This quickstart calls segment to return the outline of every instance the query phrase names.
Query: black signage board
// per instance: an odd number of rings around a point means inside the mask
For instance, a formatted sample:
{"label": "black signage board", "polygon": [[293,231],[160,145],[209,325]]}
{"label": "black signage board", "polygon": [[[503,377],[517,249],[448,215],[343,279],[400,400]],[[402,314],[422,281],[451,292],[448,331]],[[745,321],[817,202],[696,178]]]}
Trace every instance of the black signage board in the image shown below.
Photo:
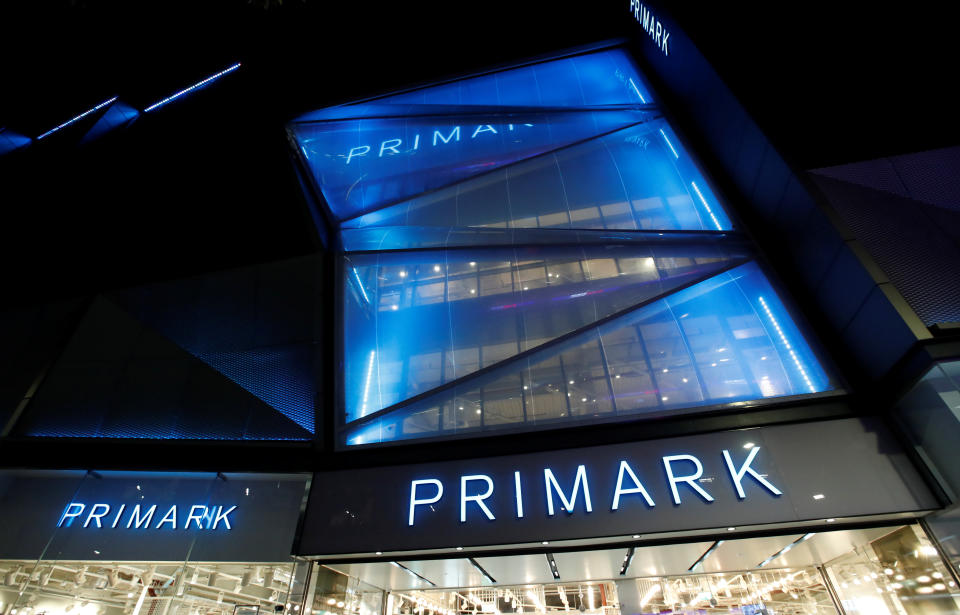
{"label": "black signage board", "polygon": [[280,562],[289,561],[305,489],[307,475],[214,474],[210,473],[27,471],[10,470],[0,473],[0,559],[147,561],[225,561]]}
{"label": "black signage board", "polygon": [[500,545],[539,545],[541,541],[576,540],[705,529],[929,510],[939,506],[898,444],[879,422],[862,418],[732,431],[686,437],[507,456],[319,473],[315,475],[298,552],[304,555],[372,556],[376,553]]}

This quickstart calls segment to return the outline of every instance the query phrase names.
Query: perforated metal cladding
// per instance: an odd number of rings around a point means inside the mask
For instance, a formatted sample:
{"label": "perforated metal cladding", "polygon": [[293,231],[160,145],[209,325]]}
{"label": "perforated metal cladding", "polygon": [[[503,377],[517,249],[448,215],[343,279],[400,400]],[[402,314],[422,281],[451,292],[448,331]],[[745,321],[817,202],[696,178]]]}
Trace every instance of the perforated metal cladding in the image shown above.
{"label": "perforated metal cladding", "polygon": [[316,258],[305,258],[135,289],[117,295],[115,299],[132,313],[195,356],[312,433],[314,428],[314,401],[316,396],[314,323],[317,313],[316,296],[319,273]]}
{"label": "perforated metal cladding", "polygon": [[0,313],[0,430],[4,427],[33,385],[41,379],[45,368],[54,360],[60,347],[69,337],[84,311],[86,300],[76,299],[38,307],[20,308],[11,309]]}
{"label": "perforated metal cladding", "polygon": [[817,174],[910,198],[950,210],[960,211],[960,146],[896,156],[820,169],[812,171]]}
{"label": "perforated metal cladding", "polygon": [[[834,177],[829,177],[819,171],[812,175],[838,213],[924,323],[929,326],[941,322],[960,321],[960,208],[935,205],[897,194],[893,190],[869,188],[861,184],[865,177],[873,177],[879,163],[872,161],[861,166],[847,165],[850,181],[835,179],[842,174],[835,169],[826,170]],[[946,198],[950,189],[948,181],[943,184],[940,194],[931,189],[925,194]],[[931,167],[928,171],[931,183],[936,181],[937,168]],[[953,198],[954,204],[960,203],[960,191]],[[911,176],[914,182],[921,175],[918,171]],[[878,186],[890,186],[890,183],[874,182]],[[892,162],[886,169],[894,169]]]}
{"label": "perforated metal cladding", "polygon": [[17,429],[18,433],[31,436],[78,437],[301,440],[311,438],[315,425],[316,365],[314,322],[317,317],[318,259],[310,257],[122,291],[96,300]]}

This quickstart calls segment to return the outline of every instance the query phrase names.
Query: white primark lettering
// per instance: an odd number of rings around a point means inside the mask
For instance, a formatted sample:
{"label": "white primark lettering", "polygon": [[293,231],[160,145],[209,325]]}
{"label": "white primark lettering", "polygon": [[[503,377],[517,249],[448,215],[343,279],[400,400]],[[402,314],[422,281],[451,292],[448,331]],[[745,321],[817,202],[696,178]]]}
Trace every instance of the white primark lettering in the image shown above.
{"label": "white primark lettering", "polygon": [[739,470],[735,469],[731,456],[728,450],[723,450],[724,459],[737,493],[739,499],[745,499],[746,497],[742,484],[742,480],[746,474],[750,474],[754,479],[774,495],[777,496],[783,495],[781,491],[762,476],[752,469],[751,465],[761,447],[754,446]]}
{"label": "white primark lettering", "polygon": [[544,475],[546,495],[548,506],[548,515],[553,516],[554,510],[553,493],[556,492],[563,504],[563,508],[569,513],[573,513],[575,504],[582,484],[584,495],[586,513],[592,512],[592,505],[585,465],[579,465],[577,471],[571,495],[569,500],[565,495],[551,469],[547,468],[544,469]]}
{"label": "white primark lettering", "polygon": [[[593,472],[584,464],[578,464],[576,470],[568,469],[558,476],[552,468],[513,470],[503,475],[508,484],[506,489],[496,491],[496,475],[478,473],[459,476],[459,499],[447,506],[443,506],[444,482],[439,478],[411,480],[407,510],[408,527],[433,520],[455,507],[459,523],[464,524],[481,519],[492,522],[506,516],[522,520],[531,516],[524,502],[524,480],[534,480],[534,485],[542,479],[545,506],[539,509],[546,518],[557,518],[557,502],[565,517],[580,511],[590,514],[593,510],[590,479]],[[688,507],[713,503],[716,498],[700,484],[712,482],[721,471],[717,464],[722,463],[731,480],[731,486],[737,502],[765,493],[778,498],[783,492],[754,467],[760,447],[754,447],[742,462],[735,463],[729,450],[723,449],[713,458],[714,474],[705,478],[704,458],[682,453],[656,458],[655,463],[661,467],[660,476],[666,479],[664,485],[674,505]],[[641,479],[636,467],[625,459],[619,459],[615,475],[611,473],[609,482],[602,480],[601,484],[609,485],[610,513],[626,510],[626,514],[640,514],[657,506],[652,494]],[[743,483],[749,477],[759,488],[748,494],[744,489]],[[84,510],[67,508],[63,518],[78,516]],[[531,489],[529,481],[526,491]]]}
{"label": "white primark lettering", "polygon": [[662,22],[643,4],[637,0],[630,0],[629,6],[629,10],[633,17],[640,25],[644,32],[648,34],[653,42],[665,56],[669,56],[669,42],[670,33]]}
{"label": "white primark lettering", "polygon": [[146,515],[141,518],[140,513],[141,509],[141,505],[137,504],[132,511],[126,526],[129,530],[132,523],[136,529],[148,529],[150,522],[157,507],[155,504],[149,508]]}
{"label": "white primark lettering", "polygon": [[178,521],[179,506],[175,504],[166,507],[164,515],[154,524],[154,518],[158,511],[158,505],[135,504],[129,507],[126,503],[120,504],[71,502],[65,508],[56,527],[77,527],[91,530],[104,529],[129,530],[158,530],[162,529],[203,530],[232,529],[231,514],[237,509],[236,505],[227,507],[196,504],[182,507],[188,511],[181,527]]}
{"label": "white primark lettering", "polygon": [[177,507],[178,506],[174,505],[169,508],[167,512],[163,517],[157,524],[156,529],[160,529],[164,524],[169,523],[171,529],[176,529],[177,521]]}

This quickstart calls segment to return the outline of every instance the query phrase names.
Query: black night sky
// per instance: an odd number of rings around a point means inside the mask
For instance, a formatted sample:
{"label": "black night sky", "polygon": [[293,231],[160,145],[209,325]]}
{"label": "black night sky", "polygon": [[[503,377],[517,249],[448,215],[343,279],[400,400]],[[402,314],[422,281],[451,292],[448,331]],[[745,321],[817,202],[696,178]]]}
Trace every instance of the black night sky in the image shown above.
{"label": "black night sky", "polygon": [[[88,145],[76,146],[88,125],[0,159],[7,305],[22,305],[304,254],[313,250],[305,207],[289,159],[283,124],[301,112],[624,34],[631,27],[626,0],[562,3],[508,1],[426,3],[205,0],[199,2],[109,1],[33,2],[24,0],[2,4],[0,126],[32,137],[113,96],[139,109],[240,60],[242,69],[210,87]],[[811,168],[958,144],[960,125],[952,116],[957,105],[949,92],[956,72],[948,17],[919,2],[891,11],[821,2],[708,3],[683,0],[670,9],[760,125],[798,166]]]}

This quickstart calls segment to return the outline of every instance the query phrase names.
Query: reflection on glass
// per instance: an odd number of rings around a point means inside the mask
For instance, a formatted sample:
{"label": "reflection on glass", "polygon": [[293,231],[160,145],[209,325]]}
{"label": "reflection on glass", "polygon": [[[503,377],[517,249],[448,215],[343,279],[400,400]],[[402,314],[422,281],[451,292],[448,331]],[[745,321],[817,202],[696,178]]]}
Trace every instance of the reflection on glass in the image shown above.
{"label": "reflection on glass", "polygon": [[[705,179],[665,120],[649,121],[471,178],[464,174],[459,183],[344,222],[344,228],[392,226],[451,226],[497,228],[550,228],[648,230],[694,230],[717,231],[732,229],[730,220]],[[362,183],[345,177],[344,182],[351,187],[353,198],[360,198],[360,190],[372,180],[365,175]],[[324,182],[334,182],[332,170],[324,168]],[[439,177],[436,170],[417,167],[418,172],[429,171],[431,179]],[[564,134],[573,133],[562,125],[551,130]],[[602,116],[610,125],[618,116]],[[355,163],[354,174],[361,172]],[[591,136],[605,132],[597,129]]]}
{"label": "reflection on glass", "polygon": [[935,548],[917,526],[904,526],[879,539],[872,541],[868,547],[848,554],[828,564],[827,570],[847,613],[878,615],[919,615],[952,614],[960,611],[960,592]]}
{"label": "reflection on glass", "polygon": [[[818,393],[834,387],[759,267],[750,262],[688,287],[554,343],[548,342],[558,331],[544,326],[562,322],[561,315],[524,320],[525,311],[512,311],[536,294],[528,290],[517,303],[510,299],[512,318],[498,327],[493,321],[485,322],[479,338],[468,338],[477,351],[463,352],[469,370],[488,365],[489,355],[504,362],[443,390],[364,421],[347,430],[346,443],[359,444],[501,429],[522,430],[536,426],[641,414],[659,416],[691,407],[779,396]],[[412,381],[425,389],[441,382],[446,365],[436,354],[419,355],[412,352],[430,334],[411,320],[403,327],[389,326],[388,332],[410,331],[409,341],[398,342],[386,372],[377,380],[373,366],[379,349],[363,350],[363,343],[372,343],[349,327],[358,314],[348,318],[348,336],[358,348],[356,363],[368,352],[367,376],[355,379],[362,395],[360,409],[372,413],[373,389],[391,390],[413,396]],[[599,314],[614,314],[624,304],[599,298],[589,304],[571,304],[568,316],[590,325]],[[650,258],[651,272],[696,265],[689,258]],[[458,324],[446,330],[440,313],[439,339],[449,344],[451,332],[468,330],[470,318],[450,321]],[[551,288],[550,267],[540,265],[543,288]],[[602,260],[592,271],[613,271]],[[535,350],[513,361],[508,358],[528,348]],[[643,279],[643,265],[634,264],[633,273]],[[533,285],[515,274],[512,284]],[[395,311],[381,306],[377,313]],[[407,381],[398,380],[398,374],[406,374]]]}
{"label": "reflection on glass", "polygon": [[314,569],[313,580],[314,599],[312,605],[305,605],[309,615],[382,615],[383,591],[359,580],[358,578],[345,575],[326,567],[316,565]]}
{"label": "reflection on glass", "polygon": [[[935,364],[897,405],[896,412],[905,430],[946,493],[952,494],[951,499],[956,501],[956,494],[960,492],[960,467],[956,462],[956,443],[960,436],[960,361],[944,361]],[[955,545],[957,539],[951,538],[947,543],[952,543],[954,552],[960,553],[960,546]],[[948,531],[947,536],[955,536],[956,532]],[[956,518],[956,511],[949,516]]]}

